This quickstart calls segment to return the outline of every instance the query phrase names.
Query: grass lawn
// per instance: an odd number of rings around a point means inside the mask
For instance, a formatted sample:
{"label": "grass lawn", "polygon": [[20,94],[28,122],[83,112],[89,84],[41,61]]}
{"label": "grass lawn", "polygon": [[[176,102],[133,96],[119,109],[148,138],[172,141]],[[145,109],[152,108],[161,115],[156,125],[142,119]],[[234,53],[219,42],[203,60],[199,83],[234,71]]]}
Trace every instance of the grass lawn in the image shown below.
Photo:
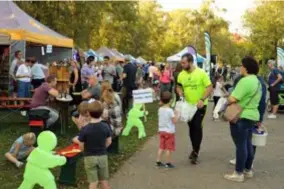
{"label": "grass lawn", "polygon": [[[0,189],[16,189],[20,184],[22,180],[23,176],[24,168],[18,169],[12,164],[7,161],[4,156],[5,152],[7,152],[15,140],[21,135],[29,131],[29,128],[27,124],[27,118],[23,117],[18,113],[15,113],[5,119],[0,121],[0,185]],[[146,142],[148,137],[154,136],[157,132],[157,109],[158,105],[155,103],[146,105],[147,111],[149,111],[148,120],[145,124],[146,134],[147,132],[147,138],[139,140],[138,137],[138,133],[136,129],[133,129],[131,133],[128,137],[120,137],[120,154],[114,155],[109,156],[110,166],[109,165],[111,174],[115,173],[119,168],[125,160],[126,160],[141,147]],[[69,128],[67,130],[67,134],[63,136],[57,134],[58,138],[58,146],[59,148],[67,146],[70,142],[72,137],[75,136],[78,132],[74,124]],[[78,189],[87,189],[87,184],[82,158],[77,165],[77,173]],[[52,170],[56,178],[59,174],[60,168],[56,168]],[[0,117],[4,115],[4,114],[8,112],[0,112]],[[34,188],[40,188],[39,186]]]}

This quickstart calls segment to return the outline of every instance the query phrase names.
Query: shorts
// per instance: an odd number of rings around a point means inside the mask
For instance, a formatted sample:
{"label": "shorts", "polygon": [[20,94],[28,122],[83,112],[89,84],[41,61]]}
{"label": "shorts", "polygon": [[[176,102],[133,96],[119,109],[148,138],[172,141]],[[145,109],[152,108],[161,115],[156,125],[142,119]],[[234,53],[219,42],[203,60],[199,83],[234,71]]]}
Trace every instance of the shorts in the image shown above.
{"label": "shorts", "polygon": [[279,103],[279,99],[278,92],[279,94],[277,87],[270,87],[269,89],[270,95],[270,99],[271,105],[278,105]]}
{"label": "shorts", "polygon": [[100,156],[86,156],[84,159],[85,169],[89,183],[93,183],[95,182],[107,180],[109,179],[108,161],[108,157],[107,155],[104,155]]}
{"label": "shorts", "polygon": [[174,133],[160,132],[159,133],[160,143],[159,148],[163,150],[175,151],[175,135]]}

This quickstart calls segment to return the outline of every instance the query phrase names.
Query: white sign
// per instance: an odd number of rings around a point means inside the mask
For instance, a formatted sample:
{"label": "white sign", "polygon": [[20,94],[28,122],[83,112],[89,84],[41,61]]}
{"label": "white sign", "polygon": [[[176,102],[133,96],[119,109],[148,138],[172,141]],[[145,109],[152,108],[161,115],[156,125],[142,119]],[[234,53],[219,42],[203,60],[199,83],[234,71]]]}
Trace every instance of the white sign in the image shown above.
{"label": "white sign", "polygon": [[46,55],[45,54],[44,46],[41,47],[42,56]]}
{"label": "white sign", "polygon": [[46,52],[47,53],[52,53],[52,45],[47,45]]}
{"label": "white sign", "polygon": [[135,103],[152,103],[153,101],[153,92],[151,88],[146,88],[148,89],[144,89],[134,90],[132,91],[133,95],[134,104]]}

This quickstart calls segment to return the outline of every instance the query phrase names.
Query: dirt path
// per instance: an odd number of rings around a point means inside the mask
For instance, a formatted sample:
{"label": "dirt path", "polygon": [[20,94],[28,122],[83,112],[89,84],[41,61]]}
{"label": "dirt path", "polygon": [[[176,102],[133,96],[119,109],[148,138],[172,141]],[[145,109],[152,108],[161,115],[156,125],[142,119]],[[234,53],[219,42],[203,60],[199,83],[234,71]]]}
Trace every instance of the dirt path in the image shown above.
{"label": "dirt path", "polygon": [[234,183],[223,179],[224,173],[233,171],[233,167],[229,165],[228,161],[234,156],[234,147],[229,133],[229,129],[227,123],[210,121],[208,113],[205,121],[204,138],[200,158],[201,162],[198,166],[191,165],[188,159],[189,147],[188,130],[187,125],[183,124],[177,125],[177,131],[176,135],[177,143],[177,149],[174,155],[174,159],[176,168],[171,170],[161,169],[157,169],[154,165],[158,142],[157,136],[150,139],[145,145],[143,149],[126,162],[110,181],[113,189],[237,189],[241,188],[258,189],[284,189],[284,182],[283,178],[284,172],[284,136],[284,115],[280,116],[279,120],[275,121],[267,121],[264,123],[268,126],[269,132],[269,136],[268,145],[264,148],[257,149],[256,160],[254,164],[255,170],[255,177],[243,183]]}

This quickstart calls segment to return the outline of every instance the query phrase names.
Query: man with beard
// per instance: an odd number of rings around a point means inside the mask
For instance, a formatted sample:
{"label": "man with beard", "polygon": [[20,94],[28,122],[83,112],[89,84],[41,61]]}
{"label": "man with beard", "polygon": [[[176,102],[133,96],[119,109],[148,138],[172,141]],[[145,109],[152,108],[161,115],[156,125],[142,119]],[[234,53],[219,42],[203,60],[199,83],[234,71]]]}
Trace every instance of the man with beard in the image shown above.
{"label": "man with beard", "polygon": [[193,60],[193,55],[187,53],[182,56],[181,64],[183,71],[179,74],[177,82],[178,88],[177,86],[177,91],[180,96],[185,98],[185,99],[189,104],[196,105],[198,109],[191,121],[188,122],[189,130],[189,135],[192,145],[193,149],[189,157],[192,164],[198,164],[198,159],[200,147],[203,135],[203,127],[202,123],[206,112],[206,108],[208,104],[208,98],[213,90],[212,84],[208,75],[205,71],[198,67],[194,65]]}

